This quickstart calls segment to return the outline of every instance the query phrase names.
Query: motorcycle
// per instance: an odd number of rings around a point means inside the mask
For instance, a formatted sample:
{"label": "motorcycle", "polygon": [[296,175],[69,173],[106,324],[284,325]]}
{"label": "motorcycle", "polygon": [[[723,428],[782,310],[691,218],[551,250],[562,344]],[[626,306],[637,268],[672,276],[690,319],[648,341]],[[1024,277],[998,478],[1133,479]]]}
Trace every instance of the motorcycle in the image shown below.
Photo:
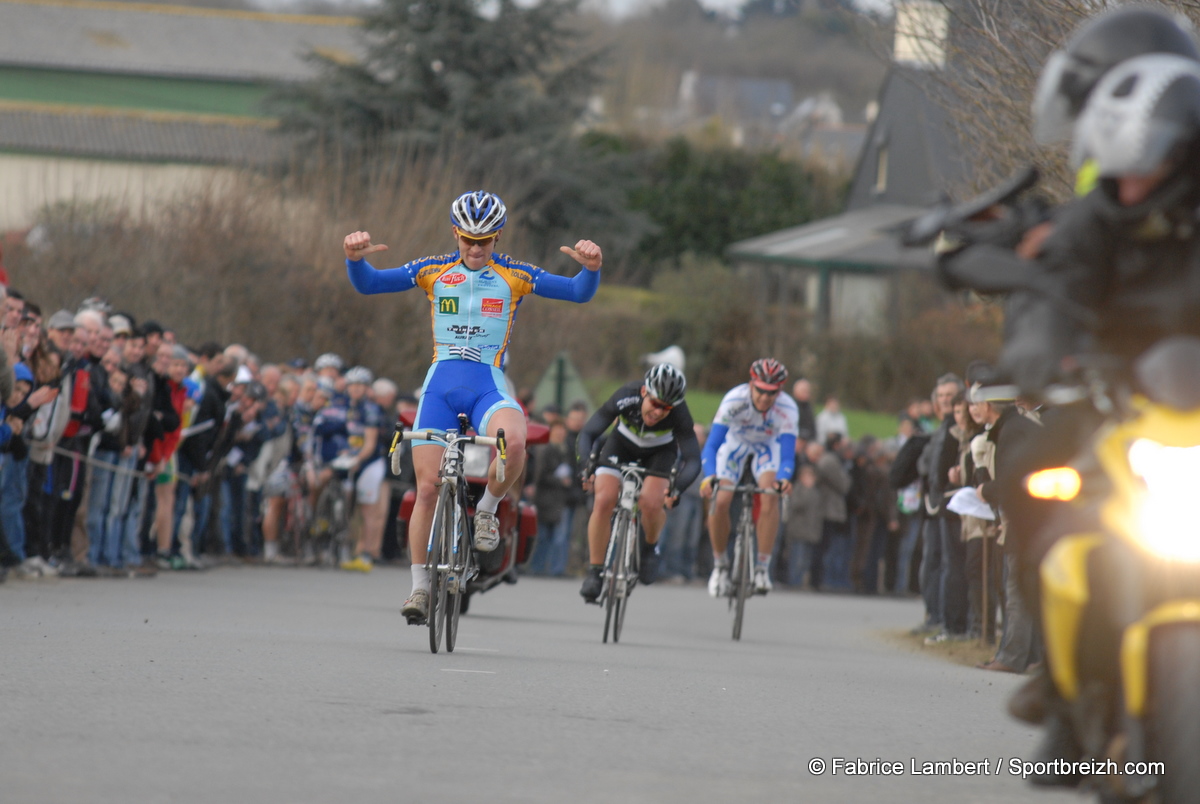
{"label": "motorcycle", "polygon": [[[1081,405],[1100,415],[1100,427],[1068,464],[1037,471],[1022,480],[1033,499],[1052,502],[1057,511],[1045,521],[1053,543],[1039,563],[1040,607],[1048,673],[1034,682],[1052,685],[1039,699],[1055,728],[1066,728],[1068,755],[1030,772],[1090,788],[1102,802],[1200,802],[1200,667],[1200,517],[1192,504],[1196,478],[1200,476],[1200,338],[1178,335],[1160,341],[1130,366],[1100,355],[1077,358],[1075,376],[1042,389],[1048,404]],[[1039,293],[1054,299],[1061,315],[1085,315],[1068,299],[1058,297],[1034,264],[1014,257],[939,264],[946,286],[986,293]],[[934,212],[954,224],[956,242],[971,241],[970,214],[944,210]],[[1008,204],[1029,185],[1016,180],[983,200]],[[937,221],[932,217],[910,230],[910,241],[927,241]],[[967,203],[963,209],[974,213],[986,205]],[[1033,344],[1037,333],[1015,333]],[[1010,208],[1005,218],[1019,219]]]}
{"label": "motorcycle", "polygon": [[1200,744],[1200,533],[1192,496],[1200,468],[1200,339],[1180,336],[1162,341],[1137,361],[1131,387],[1111,378],[1093,377],[1086,392],[1109,411],[1108,419],[1073,465],[1040,470],[1026,478],[1027,491],[1036,499],[1056,500],[1069,507],[1060,520],[1088,524],[1066,529],[1040,563],[1041,599],[1047,666],[1082,761],[1086,761],[1090,785],[1105,802],[1200,802],[1200,765],[1194,760]]}
{"label": "motorcycle", "polygon": [[[467,613],[473,594],[487,592],[502,583],[515,584],[518,579],[518,571],[528,563],[536,545],[537,525],[537,509],[532,503],[520,501],[511,492],[501,500],[496,512],[501,536],[500,546],[488,553],[476,553],[480,571],[468,584],[461,603],[461,613]],[[472,505],[468,512],[471,517],[475,514],[473,503],[484,493],[489,468],[495,456],[495,448],[468,443],[464,449],[464,471],[469,487],[469,495]],[[416,491],[410,489],[404,494],[397,516],[397,521],[403,524],[406,533],[416,498]],[[543,444],[549,441],[549,427],[536,422],[527,422],[527,445]],[[416,414],[407,412],[400,415],[399,423],[410,429]],[[513,488],[519,492],[523,483],[516,483]]]}

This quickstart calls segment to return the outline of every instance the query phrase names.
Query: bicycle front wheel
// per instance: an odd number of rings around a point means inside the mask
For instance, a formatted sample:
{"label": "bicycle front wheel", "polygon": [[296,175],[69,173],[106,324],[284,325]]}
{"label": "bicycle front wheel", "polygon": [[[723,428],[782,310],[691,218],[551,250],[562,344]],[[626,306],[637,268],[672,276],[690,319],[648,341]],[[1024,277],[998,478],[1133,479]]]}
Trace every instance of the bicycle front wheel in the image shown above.
{"label": "bicycle front wheel", "polygon": [[471,536],[467,520],[465,502],[460,494],[452,508],[451,527],[450,531],[453,536],[449,562],[450,566],[446,597],[445,643],[447,652],[453,652],[458,632],[458,622],[467,585],[471,563]]}
{"label": "bicycle front wheel", "polygon": [[[614,515],[604,573],[605,621],[603,635],[603,641],[607,644],[609,635],[614,619],[614,609],[619,613],[620,576],[624,571],[626,522],[629,518],[629,512],[619,509]],[[614,632],[614,643],[616,637]]]}
{"label": "bicycle front wheel", "polygon": [[637,519],[626,514],[624,526],[622,573],[624,581],[619,587],[619,593],[617,603],[616,619],[614,627],[614,643],[618,641],[621,633],[631,591],[637,577],[638,569],[638,524]]}
{"label": "bicycle front wheel", "polygon": [[431,539],[426,565],[430,583],[428,623],[431,652],[436,654],[439,650],[445,623],[447,595],[447,580],[446,575],[450,562],[452,531],[453,502],[450,486],[444,484],[440,489],[431,530]]}
{"label": "bicycle front wheel", "polygon": [[734,640],[740,640],[743,622],[745,602],[750,593],[752,581],[752,569],[756,548],[755,531],[752,513],[746,509],[750,506],[744,506],[740,517],[735,548],[735,565],[733,569],[733,576],[735,600],[735,610],[732,636]]}

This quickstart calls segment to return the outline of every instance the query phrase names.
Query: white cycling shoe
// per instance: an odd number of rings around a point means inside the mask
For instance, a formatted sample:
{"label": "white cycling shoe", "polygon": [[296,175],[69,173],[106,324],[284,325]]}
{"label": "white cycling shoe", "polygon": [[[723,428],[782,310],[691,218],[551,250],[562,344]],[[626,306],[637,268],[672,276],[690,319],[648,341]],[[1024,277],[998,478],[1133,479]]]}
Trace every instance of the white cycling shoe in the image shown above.
{"label": "white cycling shoe", "polygon": [[708,593],[713,597],[718,597],[727,596],[730,592],[731,586],[730,575],[727,567],[714,567],[708,583]]}
{"label": "white cycling shoe", "polygon": [[500,537],[498,520],[494,513],[483,511],[477,511],[474,517],[474,548],[481,552],[492,552],[499,545]]}
{"label": "white cycling shoe", "polygon": [[761,595],[765,595],[773,589],[767,568],[760,567],[755,570],[753,582],[754,582],[754,593]]}

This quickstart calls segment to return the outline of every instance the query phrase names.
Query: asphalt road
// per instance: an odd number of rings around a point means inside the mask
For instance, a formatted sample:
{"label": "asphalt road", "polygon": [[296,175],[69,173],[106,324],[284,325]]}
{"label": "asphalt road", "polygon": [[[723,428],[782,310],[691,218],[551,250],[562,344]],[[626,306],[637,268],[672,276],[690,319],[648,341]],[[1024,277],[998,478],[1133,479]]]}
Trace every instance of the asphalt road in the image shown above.
{"label": "asphalt road", "polygon": [[[232,567],[135,580],[83,579],[7,583],[0,587],[0,801],[10,804],[169,802],[568,802],[980,802],[1065,801],[1068,794],[1036,793],[1010,772],[1010,761],[1031,755],[1038,735],[1003,714],[1004,699],[1022,679],[968,668],[901,647],[884,637],[919,621],[917,601],[780,593],[750,601],[742,642],[732,642],[727,608],[697,587],[641,587],[635,591],[621,644],[601,644],[602,611],[579,601],[576,580],[527,579],[474,598],[453,654],[430,655],[426,629],[406,626],[397,611],[410,586],[407,571],[380,567],[367,576],[332,571]],[[900,762],[902,773],[833,774],[835,758]],[[987,775],[915,774],[912,764],[986,761]],[[827,763],[819,775],[810,770],[815,758]]]}

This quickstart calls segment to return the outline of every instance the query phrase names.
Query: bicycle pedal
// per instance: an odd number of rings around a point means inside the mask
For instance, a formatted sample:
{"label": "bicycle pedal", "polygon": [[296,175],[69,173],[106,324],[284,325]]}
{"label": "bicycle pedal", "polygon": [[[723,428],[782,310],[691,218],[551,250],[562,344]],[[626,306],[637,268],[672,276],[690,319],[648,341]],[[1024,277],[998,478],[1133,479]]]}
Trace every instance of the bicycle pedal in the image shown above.
{"label": "bicycle pedal", "polygon": [[411,616],[406,616],[406,621],[409,626],[413,625],[422,626],[427,625],[427,617]]}

